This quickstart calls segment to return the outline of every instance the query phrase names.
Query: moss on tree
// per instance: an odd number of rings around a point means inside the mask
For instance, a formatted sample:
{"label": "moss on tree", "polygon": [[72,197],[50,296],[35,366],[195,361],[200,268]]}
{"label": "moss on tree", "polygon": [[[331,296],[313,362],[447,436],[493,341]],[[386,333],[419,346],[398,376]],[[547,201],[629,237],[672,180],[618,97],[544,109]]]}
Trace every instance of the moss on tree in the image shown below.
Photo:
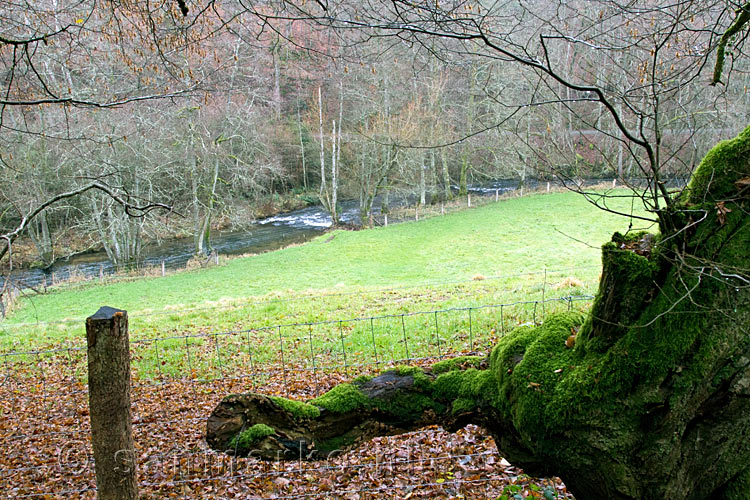
{"label": "moss on tree", "polygon": [[277,396],[271,396],[270,399],[280,407],[292,415],[298,418],[314,419],[320,416],[320,410],[317,406]]}
{"label": "moss on tree", "polygon": [[345,383],[336,386],[333,389],[319,397],[311,400],[310,404],[323,408],[331,412],[338,413],[348,413],[364,407],[369,403],[367,398],[359,388],[359,384],[351,384]]}
{"label": "moss on tree", "polygon": [[666,237],[645,234],[617,235],[603,246],[603,274],[590,315],[573,312],[550,316],[541,325],[521,327],[500,339],[488,358],[466,357],[439,362],[429,370],[400,366],[379,376],[337,386],[309,403],[321,409],[320,427],[308,430],[320,450],[349,447],[374,435],[393,434],[435,422],[452,431],[470,422],[484,426],[494,437],[500,453],[530,474],[559,474],[579,499],[733,499],[750,498],[750,221],[750,194],[741,180],[750,176],[750,127],[736,139],[721,143],[705,157],[691,182],[689,192],[676,206],[685,229]]}
{"label": "moss on tree", "polygon": [[721,141],[707,153],[694,173],[689,184],[687,201],[691,204],[697,204],[705,202],[712,202],[734,198],[738,192],[734,183],[750,174],[750,127],[748,127],[734,139]]}
{"label": "moss on tree", "polygon": [[238,455],[247,455],[263,438],[276,434],[273,428],[265,424],[257,424],[235,435],[230,441],[228,445],[230,449],[234,449]]}

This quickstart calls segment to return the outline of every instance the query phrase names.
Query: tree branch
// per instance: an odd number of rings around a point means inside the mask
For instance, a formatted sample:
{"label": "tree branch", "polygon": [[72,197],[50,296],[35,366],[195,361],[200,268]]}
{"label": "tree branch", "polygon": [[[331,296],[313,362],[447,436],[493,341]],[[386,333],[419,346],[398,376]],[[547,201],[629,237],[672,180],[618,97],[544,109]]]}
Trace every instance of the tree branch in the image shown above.
{"label": "tree branch", "polygon": [[750,21],[750,1],[737,10],[738,15],[734,22],[722,36],[717,46],[717,50],[716,61],[711,85],[715,85],[721,83],[721,77],[723,70],[726,46],[731,38],[740,32]]}
{"label": "tree branch", "polygon": [[[429,369],[402,367],[388,371],[377,377],[361,377],[348,384],[341,384],[322,396],[306,403],[252,393],[227,396],[213,411],[207,422],[207,443],[214,449],[241,456],[251,456],[267,460],[287,460],[291,459],[314,460],[323,459],[350,450],[359,444],[378,436],[397,435],[431,425],[439,425],[453,432],[478,419],[477,410],[455,411],[449,394],[436,384],[437,374]],[[455,372],[466,368],[487,367],[487,359],[475,357],[453,359]]]}
{"label": "tree branch", "polygon": [[137,205],[125,198],[108,186],[99,182],[92,182],[92,183],[76,189],[56,195],[46,200],[27,214],[23,216],[17,227],[13,230],[1,235],[0,236],[6,243],[4,247],[0,249],[0,259],[2,259],[9,251],[13,242],[27,228],[29,224],[35,217],[48,208],[59,201],[77,196],[91,190],[98,190],[103,192],[118,203],[123,206],[127,214],[132,217],[142,217],[151,211],[157,209],[167,210],[172,213],[173,209],[170,205],[159,203],[148,203],[144,205]]}

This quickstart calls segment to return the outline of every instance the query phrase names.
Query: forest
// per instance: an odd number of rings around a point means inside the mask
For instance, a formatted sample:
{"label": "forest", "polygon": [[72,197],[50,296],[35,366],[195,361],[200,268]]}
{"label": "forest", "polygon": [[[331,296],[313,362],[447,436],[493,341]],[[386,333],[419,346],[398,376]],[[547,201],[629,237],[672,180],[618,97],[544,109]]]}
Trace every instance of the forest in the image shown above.
{"label": "forest", "polygon": [[575,187],[583,177],[630,180],[644,196],[654,198],[659,183],[683,185],[706,151],[719,140],[733,136],[749,121],[747,60],[742,55],[742,32],[728,47],[723,81],[709,85],[716,46],[736,16],[733,2],[708,1],[621,7],[615,2],[552,2],[534,6],[519,2],[429,4],[335,5],[201,1],[121,2],[103,7],[91,1],[22,2],[3,5],[0,55],[4,80],[0,115],[0,232],[3,238],[3,267],[12,266],[13,242],[17,264],[45,267],[70,253],[103,248],[115,267],[137,267],[145,243],[173,237],[193,238],[195,254],[210,253],[212,229],[240,228],[259,217],[318,202],[336,218],[341,199],[358,200],[363,225],[371,227],[374,200],[388,208],[389,195],[407,197],[419,205],[441,202],[466,193],[467,187],[499,179],[559,179]]}

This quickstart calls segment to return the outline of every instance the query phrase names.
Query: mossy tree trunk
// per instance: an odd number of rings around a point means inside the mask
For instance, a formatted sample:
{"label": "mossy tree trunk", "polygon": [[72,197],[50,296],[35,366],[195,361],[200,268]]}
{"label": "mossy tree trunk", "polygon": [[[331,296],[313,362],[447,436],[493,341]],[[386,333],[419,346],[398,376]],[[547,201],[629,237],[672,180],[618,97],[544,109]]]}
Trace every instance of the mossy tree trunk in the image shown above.
{"label": "mossy tree trunk", "polygon": [[750,197],[750,127],[736,139],[719,144],[704,159],[673,217],[683,229],[672,235],[617,235],[603,248],[603,270],[599,293],[589,314],[569,313],[550,317],[539,327],[522,327],[499,340],[488,359],[464,358],[438,363],[430,369],[398,368],[373,379],[363,378],[339,386],[306,404],[251,394],[227,397],[208,420],[208,442],[213,448],[270,459],[300,458],[319,459],[336,450],[347,450],[363,440],[438,423],[451,431],[469,423],[480,425],[494,437],[500,455],[531,474],[560,476],[578,499],[750,499]]}

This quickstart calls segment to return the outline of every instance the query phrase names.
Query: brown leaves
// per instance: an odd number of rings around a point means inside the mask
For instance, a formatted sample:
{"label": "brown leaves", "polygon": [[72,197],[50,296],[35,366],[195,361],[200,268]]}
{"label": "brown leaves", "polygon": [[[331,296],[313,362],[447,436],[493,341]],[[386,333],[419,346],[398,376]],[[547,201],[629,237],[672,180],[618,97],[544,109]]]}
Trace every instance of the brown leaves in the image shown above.
{"label": "brown leaves", "polygon": [[724,225],[726,222],[726,218],[727,214],[732,212],[732,210],[725,206],[725,202],[721,201],[716,203],[715,207],[717,212],[717,217],[721,225]]}
{"label": "brown leaves", "polygon": [[734,183],[734,184],[738,190],[742,192],[743,191],[749,188],[750,188],[750,177],[745,177],[741,179],[740,179]]}
{"label": "brown leaves", "polygon": [[[138,460],[139,489],[143,500],[169,498],[233,498],[242,499],[303,498],[372,500],[385,497],[421,499],[434,498],[497,498],[509,484],[517,485],[525,492],[524,497],[534,497],[539,486],[551,485],[564,498],[571,498],[560,481],[534,480],[497,456],[493,440],[477,427],[470,426],[452,435],[435,426],[401,436],[377,438],[342,456],[318,462],[267,463],[251,458],[236,458],[209,450],[204,439],[206,418],[223,395],[253,389],[251,377],[204,380],[186,375],[180,378],[135,381],[132,391],[133,428]],[[10,375],[0,386],[0,490],[11,496],[37,495],[41,498],[64,496],[69,499],[95,498],[86,387],[79,376],[86,363],[84,355],[69,359],[32,360],[7,364]],[[263,370],[263,380],[253,388],[268,394],[283,394],[304,401],[351,377],[333,370],[315,375],[301,366],[288,365],[286,372],[276,369]]]}

